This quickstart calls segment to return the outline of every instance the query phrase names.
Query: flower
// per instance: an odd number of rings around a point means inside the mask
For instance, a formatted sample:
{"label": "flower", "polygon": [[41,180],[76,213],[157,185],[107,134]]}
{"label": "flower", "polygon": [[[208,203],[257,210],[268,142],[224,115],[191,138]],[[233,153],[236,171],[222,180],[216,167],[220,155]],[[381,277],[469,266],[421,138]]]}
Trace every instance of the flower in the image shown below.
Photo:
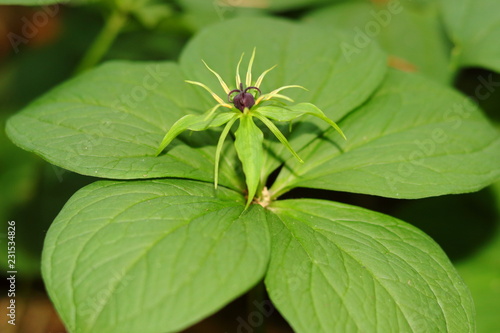
{"label": "flower", "polygon": [[[331,120],[319,109],[315,105],[308,103],[301,103],[291,106],[260,105],[264,102],[278,98],[293,102],[291,98],[279,93],[288,88],[304,88],[298,85],[285,85],[266,94],[261,93],[260,85],[267,74],[276,67],[276,65],[264,71],[253,84],[252,77],[252,68],[256,52],[254,48],[248,67],[244,84],[241,79],[239,70],[244,54],[240,58],[236,70],[236,89],[231,90],[219,74],[212,69],[202,60],[207,69],[215,75],[227,95],[227,102],[215,93],[206,85],[200,82],[188,80],[186,82],[203,88],[210,93],[217,103],[214,107],[210,108],[205,114],[197,115],[190,114],[183,117],[173,124],[163,139],[157,151],[157,156],[180,134],[185,130],[200,131],[225,125],[218,140],[215,156],[214,184],[217,189],[220,156],[224,142],[235,122],[239,119],[239,126],[235,134],[235,139],[234,143],[238,157],[242,164],[248,191],[247,208],[252,202],[259,188],[263,190],[263,181],[260,177],[264,164],[263,134],[259,127],[255,124],[253,118],[259,119],[291,153],[295,157],[302,163],[303,162],[286,138],[272,121],[292,121],[304,115],[310,115],[320,118],[329,124],[345,138],[343,133],[336,123]],[[228,108],[228,112],[215,112],[221,107]]]}

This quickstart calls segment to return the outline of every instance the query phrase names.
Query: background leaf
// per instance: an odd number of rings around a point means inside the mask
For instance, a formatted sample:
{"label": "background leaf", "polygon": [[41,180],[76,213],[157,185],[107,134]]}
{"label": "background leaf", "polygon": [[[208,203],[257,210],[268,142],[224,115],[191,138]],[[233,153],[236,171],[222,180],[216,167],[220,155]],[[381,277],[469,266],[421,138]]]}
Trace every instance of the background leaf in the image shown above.
{"label": "background leaf", "polygon": [[181,180],[160,180],[154,181],[119,182],[101,181],[85,187],[72,197],[51,226],[45,241],[42,263],[45,284],[58,311],[69,330],[73,332],[176,332],[214,312],[250,288],[262,278],[267,267],[270,243],[264,212],[260,206],[254,205],[245,212],[243,198],[237,193],[223,189],[214,192],[213,185]]}
{"label": "background leaf", "polygon": [[357,47],[362,50],[365,44],[377,41],[390,56],[389,63],[393,66],[408,71],[415,71],[420,72],[442,83],[449,83],[451,74],[449,64],[450,49],[447,45],[447,40],[439,20],[438,7],[436,3],[418,6],[412,1],[386,1],[379,4],[374,1],[358,0],[360,1],[348,1],[342,4],[320,9],[304,17],[304,21],[325,26],[352,31],[355,37],[351,43],[353,47]]}
{"label": "background leaf", "polygon": [[[230,20],[204,29],[189,42],[181,55],[180,64],[188,79],[201,82],[217,89],[213,90],[220,96],[225,96],[215,76],[204,67],[202,59],[225,79],[231,88],[235,88],[236,65],[244,51],[246,55],[241,67],[242,75],[246,70],[246,65],[255,46],[256,56],[253,68],[254,79],[264,71],[274,65],[279,65],[266,76],[261,86],[262,93],[264,94],[282,86],[294,84],[303,86],[309,90],[295,89],[287,90],[286,94],[297,102],[307,102],[317,105],[330,119],[337,120],[365,101],[380,84],[386,71],[384,54],[375,46],[371,46],[357,56],[345,57],[340,46],[343,39],[352,36],[339,35],[323,29],[272,18],[246,18],[237,20]],[[203,93],[203,99],[207,101],[206,108],[214,104],[209,94]],[[244,43],[240,42],[244,35]]]}
{"label": "background leaf", "polygon": [[[206,28],[193,38],[188,44],[181,55],[180,64],[189,79],[201,82],[210,87],[218,88],[215,92],[221,96],[225,95],[216,77],[205,68],[201,59],[222,76],[232,89],[235,85],[236,65],[244,51],[246,55],[240,70],[244,76],[247,63],[254,47],[256,47],[256,56],[253,68],[253,74],[255,79],[264,71],[274,65],[278,65],[274,70],[268,73],[261,86],[262,93],[264,94],[282,86],[296,84],[304,87],[309,90],[295,89],[287,90],[286,95],[298,102],[307,102],[315,104],[333,121],[337,121],[365,101],[380,84],[386,71],[386,61],[385,56],[374,43],[358,54],[345,56],[341,47],[341,43],[351,41],[352,36],[336,32],[277,19],[265,18],[231,20]],[[310,117],[293,127],[289,140],[295,150],[299,150],[329,126],[320,120]],[[268,174],[289,157],[289,152],[270,132],[264,131],[267,141],[266,145],[271,152],[267,155],[263,172]],[[201,97],[206,101],[205,110],[214,104],[209,94],[203,93]]]}
{"label": "background leaf", "polygon": [[271,223],[272,251],[271,260],[265,282],[272,301],[297,332],[474,332],[474,307],[469,291],[444,253],[435,242],[419,230],[394,218],[357,207],[331,202],[315,200],[288,200],[273,203],[270,207],[275,216]]}
{"label": "background leaf", "polygon": [[308,187],[368,194],[397,198],[414,198],[476,191],[492,183],[500,177],[500,134],[469,99],[418,75],[399,72],[392,70],[383,85],[372,99],[339,123],[348,140],[344,141],[337,133],[331,131],[329,135],[319,139],[299,153],[305,163],[300,165],[291,159],[270,190],[274,195],[278,195],[293,187]]}
{"label": "background leaf", "polygon": [[[205,132],[181,136],[177,143],[159,157],[155,156],[157,148],[170,126],[185,114],[207,111],[199,108],[199,99],[183,80],[183,76],[177,65],[170,63],[145,63],[113,62],[101,66],[61,85],[33,103],[8,121],[6,130],[10,138],[23,149],[34,152],[53,164],[75,172],[96,177],[122,179],[139,179],[163,177],[178,177],[202,180],[212,182],[215,147],[218,137],[215,133]],[[243,188],[242,179],[238,174],[230,152],[226,152],[220,173],[220,184],[236,188]]]}
{"label": "background leaf", "polygon": [[186,22],[194,29],[199,29],[208,25],[234,18],[269,15],[269,12],[287,11],[296,10],[303,8],[305,9],[327,3],[338,2],[342,0],[240,0],[236,1],[230,0],[216,0],[212,1],[202,0],[177,0],[180,6],[184,9]]}
{"label": "background leaf", "polygon": [[500,34],[500,18],[498,14],[500,11],[500,2],[496,0],[441,0],[442,13],[447,30],[455,46],[455,65],[463,67],[470,66],[484,67],[495,71],[500,72],[500,44],[497,39]]}

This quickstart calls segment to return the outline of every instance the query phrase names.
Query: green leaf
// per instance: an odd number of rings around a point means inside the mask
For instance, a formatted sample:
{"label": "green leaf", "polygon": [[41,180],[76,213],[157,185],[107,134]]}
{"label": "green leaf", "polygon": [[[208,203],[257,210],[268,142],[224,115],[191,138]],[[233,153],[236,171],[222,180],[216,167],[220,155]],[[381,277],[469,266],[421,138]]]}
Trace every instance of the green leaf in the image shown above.
{"label": "green leaf", "polygon": [[201,0],[176,0],[183,9],[185,13],[185,19],[189,25],[196,29],[200,29],[212,24],[234,18],[248,17],[268,15],[269,12],[280,11],[294,10],[324,3],[338,2],[342,0],[235,0],[217,0],[213,1]]}
{"label": "green leaf", "polygon": [[[36,153],[51,163],[78,173],[97,177],[121,179],[139,179],[165,177],[180,177],[212,182],[215,150],[218,134],[209,132],[196,133],[191,136],[182,136],[166,154],[156,157],[156,151],[167,131],[182,115],[205,112],[212,104],[205,104],[184,80],[184,75],[175,63],[146,63],[110,62],[65,83],[40,98],[8,121],[6,130],[11,139],[22,148]],[[237,168],[231,164],[233,151],[228,151],[225,157],[227,161],[221,165],[220,183],[233,188],[243,188],[242,177],[236,172]]]}
{"label": "green leaf", "polygon": [[[272,66],[277,65],[275,69],[267,74],[261,86],[263,95],[285,85],[301,85],[309,91],[298,89],[288,90],[286,94],[298,102],[307,102],[316,105],[332,120],[339,119],[364,102],[380,84],[386,72],[386,61],[385,56],[376,45],[372,44],[360,53],[347,57],[339,46],[342,41],[351,40],[352,36],[319,28],[272,18],[247,18],[236,20],[229,20],[205,29],[195,36],[188,44],[181,55],[180,64],[188,79],[201,82],[212,88],[220,96],[226,96],[215,76],[206,69],[201,59],[222,76],[232,89],[236,87],[235,82],[236,66],[243,52],[246,56],[242,66],[245,66],[255,46],[256,55],[253,67],[254,78]],[[205,100],[212,102],[210,94],[203,94]],[[244,43],[240,42],[244,35]]]}
{"label": "green leaf", "polygon": [[153,180],[125,182],[101,181],[88,186],[77,192],[68,202],[49,229],[45,243],[42,261],[43,277],[50,296],[69,331],[78,333],[95,332],[119,333],[126,332],[177,332],[213,313],[250,288],[263,277],[268,264],[270,243],[264,211],[258,204],[245,211],[242,196],[225,188],[214,192],[213,185],[183,180]]}
{"label": "green leaf", "polygon": [[251,115],[247,114],[243,114],[240,118],[240,123],[238,129],[235,133],[236,138],[234,143],[239,158],[242,164],[248,190],[247,207],[250,205],[257,191],[259,185],[263,162],[263,155],[264,155],[262,146],[263,140],[263,133],[254,123]]}
{"label": "green leaf", "polygon": [[455,64],[463,67],[468,66],[478,66],[488,68],[500,72],[500,43],[498,43],[498,37],[500,34],[500,20],[498,14],[500,11],[500,2],[496,0],[441,0],[442,13],[447,30],[455,46],[454,54],[455,58]]}
{"label": "green leaf", "polygon": [[272,254],[265,282],[272,301],[297,333],[311,332],[474,332],[474,306],[469,291],[444,253],[436,243],[421,231],[397,219],[354,206],[318,200],[289,200],[274,202],[270,207],[275,216],[271,223]]}
{"label": "green leaf", "polygon": [[[368,46],[361,53],[346,56],[340,46],[344,42],[350,42],[354,36],[334,31],[327,31],[323,28],[314,27],[271,18],[246,18],[237,20],[228,20],[204,29],[189,42],[181,56],[180,63],[188,79],[201,82],[214,89],[219,96],[225,95],[216,77],[206,69],[200,59],[204,60],[208,65],[222,76],[231,89],[236,87],[235,83],[236,65],[244,51],[245,57],[241,68],[245,68],[255,46],[256,55],[253,67],[253,76],[255,80],[260,74],[274,65],[278,66],[266,75],[260,87],[263,95],[283,86],[297,84],[309,90],[293,89],[287,91],[287,95],[294,99],[296,103],[305,102],[314,104],[325,113],[328,118],[337,121],[366,101],[382,81],[386,71],[386,57],[375,43]],[[329,126],[318,119],[310,117],[296,125],[291,134],[283,132],[296,152],[313,140]],[[270,153],[266,154],[262,174],[264,179],[289,157],[289,151],[270,133],[266,133],[265,149]],[[209,93],[202,96],[208,102],[212,101]]]}
{"label": "green leaf", "polygon": [[477,107],[466,97],[417,75],[391,71],[384,84],[371,100],[339,123],[349,140],[345,141],[334,131],[320,138],[299,153],[306,163],[300,164],[290,159],[287,169],[281,173],[270,191],[273,196],[279,195],[294,187],[307,187],[370,194],[398,198],[415,198],[476,191],[492,183],[500,177],[500,136],[498,130],[492,126]]}
{"label": "green leaf", "polygon": [[225,20],[238,17],[264,15],[265,11],[263,8],[257,7],[258,8],[252,7],[254,0],[248,1],[249,7],[239,6],[240,2],[238,3],[230,2],[225,0],[219,1],[193,0],[177,0],[176,2],[183,10],[185,23],[193,30],[198,30],[207,26],[218,23]]}
{"label": "green leaf", "polygon": [[209,128],[221,126],[229,121],[237,115],[233,112],[226,112],[214,114],[208,118],[206,114],[198,115],[190,114],[183,117],[173,124],[165,136],[160,145],[156,153],[158,155],[179,135],[186,130],[199,131],[203,131]]}
{"label": "green leaf", "polygon": [[449,83],[451,76],[449,65],[450,50],[447,44],[447,40],[439,20],[438,7],[435,3],[423,5],[417,4],[413,1],[384,1],[379,4],[364,0],[358,1],[348,1],[342,4],[318,10],[306,16],[303,21],[310,23],[318,24],[324,27],[331,27],[351,31],[355,35],[348,44],[344,45],[345,49],[352,48],[353,52],[362,50],[373,41],[377,41],[390,56],[389,63],[394,67],[409,71],[418,71],[440,82]]}

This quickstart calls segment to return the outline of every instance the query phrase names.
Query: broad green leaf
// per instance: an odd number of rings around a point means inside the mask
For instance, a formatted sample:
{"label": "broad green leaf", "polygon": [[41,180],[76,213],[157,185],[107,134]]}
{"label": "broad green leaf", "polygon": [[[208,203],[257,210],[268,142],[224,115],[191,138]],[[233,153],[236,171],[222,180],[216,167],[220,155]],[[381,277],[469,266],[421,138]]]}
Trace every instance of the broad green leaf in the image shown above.
{"label": "broad green leaf", "polygon": [[251,203],[257,191],[259,185],[263,162],[263,154],[264,154],[262,146],[263,140],[263,133],[255,124],[252,118],[249,114],[245,114],[240,117],[240,123],[238,129],[235,133],[236,138],[234,143],[237,153],[242,165],[245,176],[248,191],[247,206]]}
{"label": "broad green leaf", "polygon": [[88,186],[77,192],[68,202],[49,229],[45,242],[42,261],[43,277],[49,294],[68,330],[75,333],[98,332],[114,333],[133,332],[177,332],[213,313],[250,288],[263,277],[268,264],[270,245],[265,214],[261,206],[255,205],[246,210],[241,195],[226,189],[214,190],[211,184],[182,180],[153,180],[124,182],[101,181]]}
{"label": "broad green leaf", "polygon": [[244,0],[250,6],[238,6],[243,3],[239,0],[238,4],[231,0],[217,0],[213,1],[201,0],[178,0],[176,1],[183,10],[184,15],[183,18],[187,25],[194,30],[199,30],[215,23],[218,23],[232,18],[250,16],[257,16],[264,15],[265,10],[257,6],[251,6],[256,2],[253,0],[252,1]]}
{"label": "broad green leaf", "polygon": [[303,7],[310,7],[325,4],[330,4],[334,2],[340,2],[344,0],[257,0],[256,2],[264,3],[268,5],[270,10],[279,11],[291,10]]}
{"label": "broad green leaf", "polygon": [[500,2],[496,0],[441,0],[442,13],[447,30],[455,46],[454,53],[455,57],[454,61],[456,66],[478,66],[488,68],[500,72],[500,45],[498,37],[500,34]]}
{"label": "broad green leaf", "polygon": [[[176,121],[187,114],[199,114],[208,108],[184,80],[184,76],[176,64],[168,63],[145,63],[113,62],[101,66],[63,84],[37,100],[8,121],[6,130],[10,138],[22,148],[36,153],[51,163],[78,173],[97,177],[121,179],[140,179],[164,177],[180,177],[212,182],[215,148],[218,135],[214,133],[204,132],[181,136],[171,148],[159,157],[154,156],[162,139]],[[243,188],[234,164],[235,154],[228,150],[221,165],[220,180],[221,184],[235,188]]]}
{"label": "broad green leaf", "polygon": [[364,0],[348,1],[342,4],[319,10],[305,17],[304,21],[324,26],[345,29],[354,33],[354,38],[347,44],[343,45],[347,52],[358,52],[374,41],[378,41],[383,48],[390,54],[389,63],[393,66],[408,71],[418,71],[440,82],[448,83],[450,79],[449,62],[450,50],[447,46],[447,39],[443,33],[440,23],[436,4],[421,6],[416,6],[415,1],[386,1],[379,4]]}
{"label": "broad green leaf", "polygon": [[[500,306],[500,258],[498,254],[500,253],[500,234],[498,231],[498,218],[497,220],[497,229],[496,233],[492,235],[492,239],[476,254],[464,261],[457,263],[457,270],[464,279],[471,291],[477,311],[477,333],[487,333],[500,331],[500,323],[498,319],[498,310]],[[493,187],[496,193],[497,211],[500,214],[500,182],[497,182]]]}
{"label": "broad green leaf", "polygon": [[[231,20],[206,28],[194,37],[188,44],[181,55],[180,64],[188,79],[204,83],[220,96],[226,96],[216,77],[206,69],[201,60],[205,61],[209,66],[221,75],[231,89],[236,88],[235,80],[236,66],[243,52],[246,54],[241,68],[245,68],[253,49],[256,48],[256,55],[253,67],[253,77],[257,78],[261,73],[274,65],[278,66],[266,75],[261,86],[262,93],[265,94],[277,88],[288,85],[301,85],[309,90],[289,89],[286,94],[298,102],[306,102],[314,104],[331,119],[336,121],[364,102],[380,84],[386,72],[385,57],[376,45],[370,45],[361,53],[347,57],[343,54],[340,45],[342,41],[351,39],[352,35],[345,35],[319,28],[272,18],[248,18],[236,20]],[[212,105],[211,95],[204,93],[204,98]]]}
{"label": "broad green leaf", "polygon": [[294,187],[307,187],[370,194],[398,198],[415,198],[476,191],[492,183],[500,177],[500,136],[498,130],[491,125],[481,112],[469,99],[418,75],[399,72],[392,70],[384,84],[370,101],[355,111],[338,124],[349,139],[345,142],[335,131],[323,136],[299,153],[305,163],[300,165],[291,159],[270,190],[272,195],[279,195]]}
{"label": "broad green leaf", "polygon": [[[266,94],[280,87],[297,84],[309,90],[291,89],[286,93],[298,103],[305,102],[314,104],[332,120],[337,121],[367,100],[381,82],[386,72],[386,58],[375,43],[368,46],[360,53],[347,57],[342,53],[341,44],[352,40],[352,36],[319,28],[271,18],[248,18],[236,20],[229,20],[204,29],[189,42],[180,58],[180,64],[189,79],[204,83],[211,88],[220,96],[226,96],[216,77],[205,68],[202,59],[224,79],[231,89],[235,88],[236,67],[243,51],[245,55],[241,68],[245,68],[255,46],[256,55],[253,67],[253,77],[257,78],[261,73],[273,66],[278,66],[266,75],[261,86],[262,93]],[[298,150],[306,145],[329,126],[313,116],[295,125],[291,134],[286,133],[289,142],[294,150]],[[263,172],[264,178],[289,157],[289,151],[270,133],[266,133],[265,149],[271,151],[266,157]],[[204,93],[203,97],[210,106],[214,104],[209,93]]]}
{"label": "broad green leaf", "polygon": [[297,333],[338,332],[474,332],[475,320],[473,301],[466,286],[442,250],[431,238],[412,226],[394,218],[357,207],[338,203],[315,200],[289,200],[274,202],[270,207],[275,216],[270,222],[272,255],[265,281],[271,300]]}
{"label": "broad green leaf", "polygon": [[309,7],[326,3],[337,2],[342,0],[215,0],[211,1],[203,0],[177,0],[180,6],[184,9],[186,22],[194,29],[201,29],[208,25],[234,18],[269,15],[269,12],[279,11],[294,10],[303,7]]}

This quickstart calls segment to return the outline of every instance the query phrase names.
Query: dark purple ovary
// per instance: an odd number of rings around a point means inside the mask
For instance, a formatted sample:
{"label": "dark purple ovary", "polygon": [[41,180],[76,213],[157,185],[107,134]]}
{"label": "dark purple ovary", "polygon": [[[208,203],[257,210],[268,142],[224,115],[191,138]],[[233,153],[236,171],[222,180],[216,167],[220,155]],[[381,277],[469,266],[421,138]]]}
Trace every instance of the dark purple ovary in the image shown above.
{"label": "dark purple ovary", "polygon": [[[234,105],[238,109],[242,112],[244,112],[245,108],[251,109],[250,108],[255,105],[255,96],[247,91],[251,90],[256,90],[257,94],[261,94],[260,88],[254,87],[249,87],[244,90],[242,82],[240,83],[239,88],[233,90],[228,93],[228,101]],[[234,93],[238,93],[233,99],[232,97]]]}
{"label": "dark purple ovary", "polygon": [[241,92],[235,97],[234,98],[232,102],[236,108],[243,112],[245,108],[251,109],[250,108],[255,105],[255,101],[254,97],[251,93],[245,92]]}

